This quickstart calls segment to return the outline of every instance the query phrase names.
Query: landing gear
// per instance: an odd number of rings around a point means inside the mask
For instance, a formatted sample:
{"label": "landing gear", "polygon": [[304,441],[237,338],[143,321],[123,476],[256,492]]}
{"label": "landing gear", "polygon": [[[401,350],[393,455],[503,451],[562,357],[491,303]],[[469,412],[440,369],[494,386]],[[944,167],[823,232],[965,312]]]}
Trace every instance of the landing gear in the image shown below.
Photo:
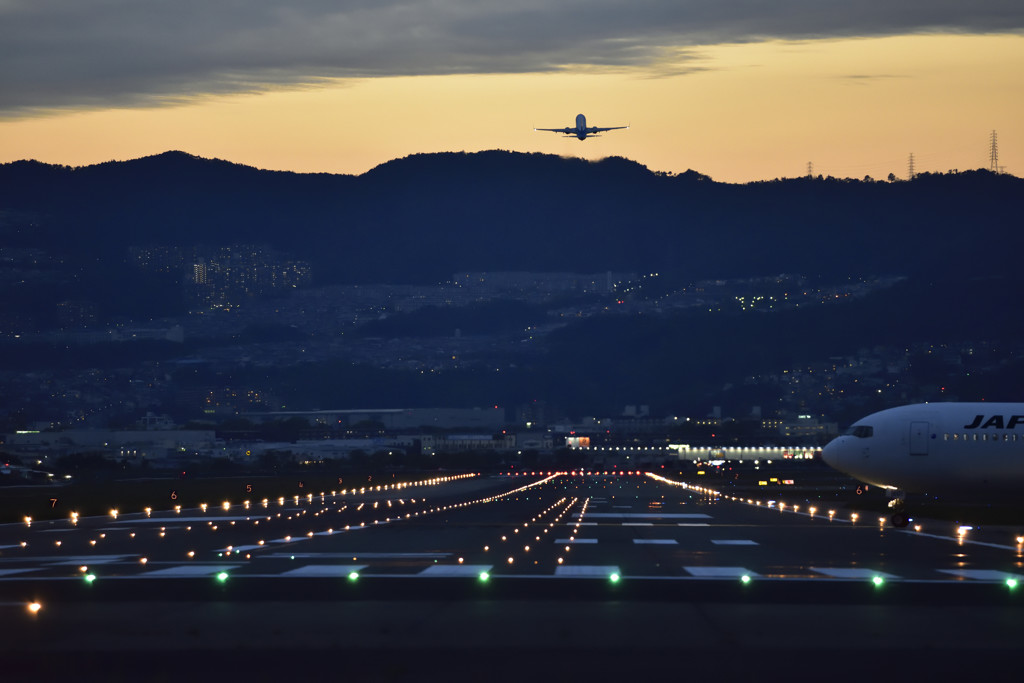
{"label": "landing gear", "polygon": [[889,493],[891,497],[888,506],[892,512],[890,518],[890,522],[893,527],[900,528],[905,528],[909,523],[910,519],[905,510],[905,492],[896,490]]}
{"label": "landing gear", "polygon": [[909,522],[909,517],[905,513],[901,512],[891,514],[890,521],[893,527],[900,528],[904,528],[908,526]]}

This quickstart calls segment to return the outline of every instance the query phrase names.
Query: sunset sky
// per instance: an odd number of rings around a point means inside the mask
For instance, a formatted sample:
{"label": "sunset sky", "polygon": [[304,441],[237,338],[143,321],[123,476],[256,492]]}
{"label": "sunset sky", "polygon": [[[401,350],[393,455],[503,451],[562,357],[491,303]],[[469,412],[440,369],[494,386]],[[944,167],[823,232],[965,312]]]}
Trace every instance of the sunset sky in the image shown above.
{"label": "sunset sky", "polygon": [[[178,150],[264,168],[310,172],[361,173],[392,158],[425,152],[501,149],[599,158],[619,154],[662,172],[696,170],[728,183],[802,175],[812,161],[815,173],[845,177],[905,175],[910,152],[918,172],[988,167],[990,133],[997,130],[1000,162],[1011,174],[1024,175],[1024,4],[1018,0],[739,0],[140,0],[0,0],[0,162],[29,158],[75,166]],[[582,142],[532,128],[571,126],[577,113],[586,113],[589,125],[632,127]]]}

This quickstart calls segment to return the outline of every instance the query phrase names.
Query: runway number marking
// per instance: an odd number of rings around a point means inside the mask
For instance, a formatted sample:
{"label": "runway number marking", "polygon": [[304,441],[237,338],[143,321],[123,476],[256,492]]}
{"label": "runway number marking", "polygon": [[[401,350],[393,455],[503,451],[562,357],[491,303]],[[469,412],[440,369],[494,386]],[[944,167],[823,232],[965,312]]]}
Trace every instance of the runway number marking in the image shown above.
{"label": "runway number marking", "polygon": [[51,508],[55,507],[58,499],[56,498],[52,498],[50,499],[51,503]]}

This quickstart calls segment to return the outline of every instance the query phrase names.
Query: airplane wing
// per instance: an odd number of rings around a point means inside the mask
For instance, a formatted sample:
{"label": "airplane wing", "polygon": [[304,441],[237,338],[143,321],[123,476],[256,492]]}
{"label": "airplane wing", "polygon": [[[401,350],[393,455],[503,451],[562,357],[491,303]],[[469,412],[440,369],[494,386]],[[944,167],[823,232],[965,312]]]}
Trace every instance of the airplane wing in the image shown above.
{"label": "airplane wing", "polygon": [[588,133],[595,133],[608,131],[612,130],[623,129],[629,128],[629,126],[621,126],[617,127],[591,127],[586,129]]}
{"label": "airplane wing", "polygon": [[560,128],[556,129],[540,128],[534,128],[535,131],[547,131],[565,134],[568,135],[576,135],[576,129],[570,128]]}

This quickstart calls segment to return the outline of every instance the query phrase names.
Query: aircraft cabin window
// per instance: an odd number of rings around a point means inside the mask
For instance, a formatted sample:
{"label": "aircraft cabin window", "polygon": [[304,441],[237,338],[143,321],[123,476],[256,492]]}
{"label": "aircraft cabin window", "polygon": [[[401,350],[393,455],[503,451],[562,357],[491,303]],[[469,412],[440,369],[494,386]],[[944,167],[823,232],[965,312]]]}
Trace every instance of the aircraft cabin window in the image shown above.
{"label": "aircraft cabin window", "polygon": [[846,435],[850,435],[859,438],[868,438],[873,436],[873,427],[864,425],[852,426],[847,430]]}

